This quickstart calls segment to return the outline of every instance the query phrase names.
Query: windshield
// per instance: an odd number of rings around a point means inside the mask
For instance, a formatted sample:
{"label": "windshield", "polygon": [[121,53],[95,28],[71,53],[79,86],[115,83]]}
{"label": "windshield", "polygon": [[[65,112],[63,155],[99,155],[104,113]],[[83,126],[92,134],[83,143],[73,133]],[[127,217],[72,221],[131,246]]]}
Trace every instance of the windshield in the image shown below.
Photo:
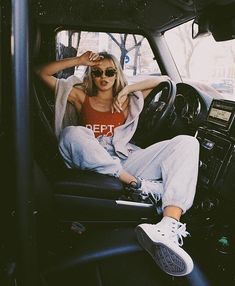
{"label": "windshield", "polygon": [[168,31],[164,35],[168,44],[169,48],[177,66],[183,81],[186,82],[194,82],[203,85],[209,85],[218,91],[222,98],[226,99],[235,100],[235,40],[216,42],[212,35],[192,39],[192,20]]}

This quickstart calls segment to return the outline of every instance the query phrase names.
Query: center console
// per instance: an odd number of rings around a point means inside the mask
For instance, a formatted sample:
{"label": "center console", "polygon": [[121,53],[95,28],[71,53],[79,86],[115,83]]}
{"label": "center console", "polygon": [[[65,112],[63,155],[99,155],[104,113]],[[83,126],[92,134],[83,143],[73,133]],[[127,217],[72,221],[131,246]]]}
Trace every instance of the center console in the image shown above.
{"label": "center console", "polygon": [[234,166],[231,166],[235,152],[235,102],[226,100],[213,100],[208,113],[207,119],[204,125],[198,128],[197,138],[200,143],[200,163],[198,183],[199,188],[205,190],[216,190],[221,191],[226,178],[227,172]]}
{"label": "center console", "polygon": [[235,102],[226,100],[213,100],[207,115],[207,119],[202,126],[199,127],[196,137],[200,143],[200,162],[197,193],[199,197],[195,205],[194,213],[189,217],[190,224],[194,220],[196,226],[194,232],[197,232],[199,238],[204,246],[203,255],[203,260],[206,252],[211,258],[211,265],[212,277],[216,271],[217,277],[221,277],[221,281],[230,281],[225,285],[231,285],[235,278],[234,270],[231,266],[235,257],[235,251],[234,244],[235,240],[234,229],[235,225],[234,220],[235,192]]}

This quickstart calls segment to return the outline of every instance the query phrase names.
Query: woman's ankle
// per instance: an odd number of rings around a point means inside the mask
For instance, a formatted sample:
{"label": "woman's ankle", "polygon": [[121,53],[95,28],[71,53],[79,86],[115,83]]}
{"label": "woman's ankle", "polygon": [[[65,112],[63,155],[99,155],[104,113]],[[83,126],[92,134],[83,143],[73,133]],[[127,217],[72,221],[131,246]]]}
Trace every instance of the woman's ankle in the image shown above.
{"label": "woman's ankle", "polygon": [[136,182],[137,182],[137,178],[134,176],[123,170],[123,172],[122,170],[119,176],[119,179],[122,183],[127,184],[129,184],[133,182],[133,183]]}

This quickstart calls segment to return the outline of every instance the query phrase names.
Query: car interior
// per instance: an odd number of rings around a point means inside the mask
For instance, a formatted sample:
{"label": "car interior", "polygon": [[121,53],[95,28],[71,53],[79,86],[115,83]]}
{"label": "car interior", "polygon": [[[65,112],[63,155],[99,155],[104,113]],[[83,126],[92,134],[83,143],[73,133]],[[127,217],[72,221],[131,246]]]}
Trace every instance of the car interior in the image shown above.
{"label": "car interior", "polygon": [[[196,42],[210,33],[217,43],[235,39],[235,1],[209,0],[128,0],[124,1],[104,0],[39,0],[10,1],[4,0],[0,2],[1,28],[0,55],[1,59],[0,76],[0,144],[2,167],[1,176],[3,199],[0,204],[2,233],[0,237],[0,284],[4,286],[13,285],[41,285],[45,286],[80,285],[94,286],[159,285],[229,286],[235,283],[234,259],[235,225],[233,218],[235,199],[235,152],[235,87],[232,94],[234,98],[228,99],[215,89],[203,83],[183,80],[167,43],[167,33],[185,23],[190,23],[189,37]],[[157,223],[162,217],[161,203],[127,191],[117,178],[89,171],[67,168],[60,154],[54,128],[55,96],[35,73],[35,68],[46,62],[79,55],[87,50],[104,49],[104,47],[117,54],[130,83],[146,76],[166,75],[170,78],[153,89],[145,101],[133,142],[143,148],[160,141],[169,139],[181,134],[195,136],[200,144],[199,172],[194,206],[181,218],[191,235],[184,243],[184,249],[193,257],[194,267],[192,273],[183,277],[173,277],[162,272],[151,258],[138,244],[135,234],[135,227],[142,222]],[[56,78],[67,78],[73,74],[81,76],[83,71],[80,67],[57,73]]]}

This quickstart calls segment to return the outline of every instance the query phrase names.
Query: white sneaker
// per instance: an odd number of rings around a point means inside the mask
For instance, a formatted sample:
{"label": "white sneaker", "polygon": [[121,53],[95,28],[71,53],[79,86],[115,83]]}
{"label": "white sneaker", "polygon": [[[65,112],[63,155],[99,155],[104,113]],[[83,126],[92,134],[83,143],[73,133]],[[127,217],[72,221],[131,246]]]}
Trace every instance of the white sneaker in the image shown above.
{"label": "white sneaker", "polygon": [[151,196],[157,203],[161,198],[163,193],[163,189],[162,182],[155,180],[150,180],[141,178],[137,178],[137,182],[131,182],[128,187],[129,190],[133,190],[133,191],[141,193],[144,199],[144,197],[148,197]]}
{"label": "white sneaker", "polygon": [[186,225],[179,222],[172,218],[168,217],[164,217],[158,224],[141,224],[136,227],[136,232],[138,240],[141,245],[152,257],[161,269],[167,273],[174,276],[183,276],[189,274],[193,269],[193,262],[190,256],[181,247],[183,244],[183,238],[190,234],[186,230]]}
{"label": "white sneaker", "polygon": [[163,189],[162,182],[155,180],[149,180],[141,178],[139,178],[139,179],[141,183],[140,189],[142,194],[145,195],[150,195],[154,198],[156,202],[160,200],[161,198],[163,193]]}

